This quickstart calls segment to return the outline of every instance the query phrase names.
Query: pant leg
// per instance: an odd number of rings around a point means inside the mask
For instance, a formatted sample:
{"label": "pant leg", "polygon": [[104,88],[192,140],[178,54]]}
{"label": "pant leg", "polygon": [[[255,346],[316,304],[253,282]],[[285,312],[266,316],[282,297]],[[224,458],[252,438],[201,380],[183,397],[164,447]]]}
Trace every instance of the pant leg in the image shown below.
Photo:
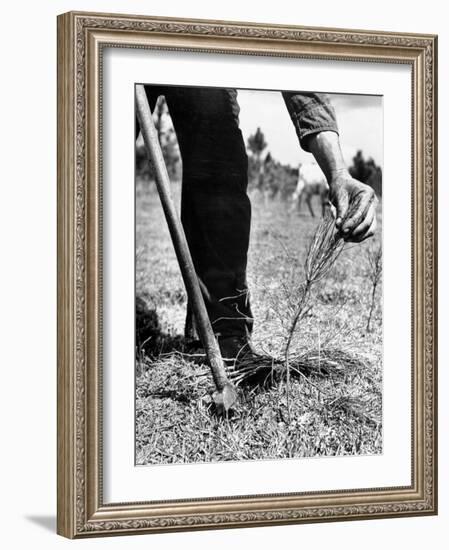
{"label": "pant leg", "polygon": [[251,208],[247,192],[247,155],[238,120],[239,109],[235,90],[206,88],[168,87],[164,92],[180,146],[183,168],[181,217],[214,332],[224,335],[244,335],[251,331],[253,323],[249,299],[246,272],[250,230]]}

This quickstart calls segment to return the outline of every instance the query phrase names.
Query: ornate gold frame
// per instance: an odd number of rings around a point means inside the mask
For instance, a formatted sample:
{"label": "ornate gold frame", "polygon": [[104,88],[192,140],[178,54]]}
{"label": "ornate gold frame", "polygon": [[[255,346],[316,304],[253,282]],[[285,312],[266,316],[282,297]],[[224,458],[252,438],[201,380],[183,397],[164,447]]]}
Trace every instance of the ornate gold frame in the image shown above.
{"label": "ornate gold frame", "polygon": [[[437,380],[436,376],[437,326],[437,239],[436,176],[437,36],[213,21],[70,12],[58,17],[58,522],[58,534],[73,538],[98,535],[222,528],[433,514],[437,513]],[[101,180],[100,127],[101,55],[103,46],[148,48],[277,56],[289,56],[408,64],[412,67],[413,239],[413,321],[412,454],[413,478],[411,486],[384,489],[243,497],[148,503],[103,504],[102,499],[101,410],[101,276]]]}

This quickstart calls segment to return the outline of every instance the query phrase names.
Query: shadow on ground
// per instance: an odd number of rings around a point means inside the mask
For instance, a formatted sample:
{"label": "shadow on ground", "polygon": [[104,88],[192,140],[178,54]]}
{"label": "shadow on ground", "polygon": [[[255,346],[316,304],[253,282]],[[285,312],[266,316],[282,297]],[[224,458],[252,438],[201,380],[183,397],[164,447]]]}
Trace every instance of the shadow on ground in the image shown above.
{"label": "shadow on ground", "polygon": [[170,353],[175,351],[184,352],[188,350],[194,345],[194,341],[181,335],[173,335],[163,332],[159,320],[156,310],[149,308],[147,302],[141,297],[137,295],[135,303],[136,341],[136,353],[139,358],[143,353],[150,357],[157,357],[162,353]]}

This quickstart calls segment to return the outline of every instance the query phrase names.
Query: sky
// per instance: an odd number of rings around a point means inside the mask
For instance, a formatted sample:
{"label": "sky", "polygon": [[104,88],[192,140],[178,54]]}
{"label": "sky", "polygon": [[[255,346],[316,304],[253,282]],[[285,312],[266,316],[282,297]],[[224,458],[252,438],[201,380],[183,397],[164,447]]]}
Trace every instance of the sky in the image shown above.
{"label": "sky", "polygon": [[[295,166],[299,163],[309,162],[313,160],[312,155],[301,150],[295,130],[280,92],[274,91],[238,90],[238,102],[240,106],[240,126],[246,143],[248,136],[253,134],[259,126],[263,132],[268,145],[266,151],[270,151],[272,156],[283,163]],[[378,165],[383,166],[383,120],[382,97],[377,96],[342,94],[328,94],[335,109],[339,128],[341,146],[346,163],[351,164],[352,158],[359,148],[363,151],[365,158],[372,157]]]}

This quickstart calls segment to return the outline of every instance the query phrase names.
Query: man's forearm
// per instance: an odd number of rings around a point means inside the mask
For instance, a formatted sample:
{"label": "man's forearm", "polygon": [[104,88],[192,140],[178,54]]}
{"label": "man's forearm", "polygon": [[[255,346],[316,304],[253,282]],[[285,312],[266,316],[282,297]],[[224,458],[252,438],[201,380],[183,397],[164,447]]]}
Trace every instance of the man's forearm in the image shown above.
{"label": "man's forearm", "polygon": [[376,227],[375,207],[377,202],[374,192],[371,187],[351,177],[344,161],[340,145],[337,124],[334,109],[325,94],[298,92],[283,92],[283,96],[303,149],[312,153],[328,181],[330,201],[335,208],[336,219],[335,224],[340,233],[346,241],[360,242],[373,235]]}
{"label": "man's forearm", "polygon": [[329,184],[337,179],[340,175],[347,175],[348,171],[342,155],[338,133],[331,131],[324,131],[308,136],[307,143],[309,150],[313,155],[323,172]]}

